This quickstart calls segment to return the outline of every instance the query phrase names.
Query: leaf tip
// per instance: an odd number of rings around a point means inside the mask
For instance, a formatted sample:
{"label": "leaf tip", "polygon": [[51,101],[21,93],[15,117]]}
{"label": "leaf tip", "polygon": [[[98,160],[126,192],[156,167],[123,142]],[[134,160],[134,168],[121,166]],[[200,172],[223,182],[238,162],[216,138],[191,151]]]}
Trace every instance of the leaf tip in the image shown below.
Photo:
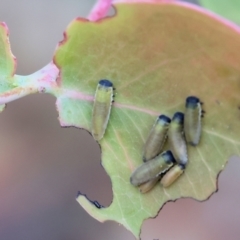
{"label": "leaf tip", "polygon": [[90,200],[87,196],[86,194],[82,194],[79,190],[76,197],[77,202],[79,198],[83,197],[90,203],[98,209],[104,208],[105,207],[98,202],[99,201],[94,200]]}
{"label": "leaf tip", "polygon": [[6,104],[0,104],[0,113],[5,110],[6,106]]}
{"label": "leaf tip", "polygon": [[1,27],[4,33],[5,37],[3,37],[4,40],[7,47],[6,47],[9,52],[9,56],[11,60],[9,61],[12,61],[12,69],[11,76],[15,76],[14,75],[16,71],[17,63],[16,57],[13,54],[11,50],[11,48],[9,38],[9,30],[7,24],[4,22],[0,22],[0,29]]}

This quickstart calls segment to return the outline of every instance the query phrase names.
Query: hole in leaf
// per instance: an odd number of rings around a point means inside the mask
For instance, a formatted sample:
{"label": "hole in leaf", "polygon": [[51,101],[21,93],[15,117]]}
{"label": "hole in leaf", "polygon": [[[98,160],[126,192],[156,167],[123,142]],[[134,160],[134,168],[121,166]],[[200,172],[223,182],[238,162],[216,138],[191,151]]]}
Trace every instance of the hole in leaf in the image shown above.
{"label": "hole in leaf", "polygon": [[112,16],[116,15],[116,11],[114,7],[111,7],[109,10],[109,11],[107,15],[109,17],[114,17]]}
{"label": "hole in leaf", "polygon": [[[100,164],[100,147],[86,131],[73,128],[61,128],[57,119],[57,113],[55,109],[55,98],[45,94],[39,94],[26,97],[8,104],[7,108],[0,116],[0,193],[1,197],[0,212],[0,235],[2,239],[49,239],[53,240],[66,239],[98,239],[100,229],[108,228],[89,216],[75,200],[78,190],[86,194],[90,199],[98,201],[101,205],[108,206],[112,200],[112,195],[110,179]],[[99,232],[92,232],[88,226],[99,228]]]}

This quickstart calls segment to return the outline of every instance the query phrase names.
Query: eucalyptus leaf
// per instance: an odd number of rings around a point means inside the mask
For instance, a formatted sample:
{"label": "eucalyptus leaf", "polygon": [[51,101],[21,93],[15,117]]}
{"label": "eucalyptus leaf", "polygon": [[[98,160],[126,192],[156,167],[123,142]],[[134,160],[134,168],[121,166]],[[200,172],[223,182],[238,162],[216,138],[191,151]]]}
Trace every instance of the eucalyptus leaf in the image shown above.
{"label": "eucalyptus leaf", "polygon": [[[66,30],[64,40],[59,44],[53,60],[60,70],[58,85],[52,92],[57,98],[57,106],[59,113],[59,119],[62,126],[75,126],[91,132],[91,121],[94,96],[99,79],[108,79],[112,81],[116,89],[115,98],[105,135],[100,141],[102,165],[112,181],[113,200],[110,206],[104,207],[88,200],[85,195],[79,194],[77,200],[90,215],[100,221],[113,220],[123,225],[139,238],[141,226],[145,219],[156,216],[165,202],[183,197],[191,197],[200,201],[205,200],[217,189],[217,179],[219,172],[223,170],[229,157],[235,154],[240,155],[240,33],[239,29],[229,27],[222,22],[204,13],[180,4],[170,3],[120,3],[116,6],[116,16],[96,22],[90,22],[86,19],[78,18],[71,22]],[[202,133],[200,144],[196,147],[188,147],[189,163],[185,172],[170,188],[164,188],[159,184],[146,194],[141,194],[138,188],[131,185],[129,179],[131,174],[142,162],[143,146],[158,115],[165,114],[171,118],[176,111],[184,111],[185,98],[191,95],[199,97],[204,103],[203,108],[206,112],[202,122]]]}

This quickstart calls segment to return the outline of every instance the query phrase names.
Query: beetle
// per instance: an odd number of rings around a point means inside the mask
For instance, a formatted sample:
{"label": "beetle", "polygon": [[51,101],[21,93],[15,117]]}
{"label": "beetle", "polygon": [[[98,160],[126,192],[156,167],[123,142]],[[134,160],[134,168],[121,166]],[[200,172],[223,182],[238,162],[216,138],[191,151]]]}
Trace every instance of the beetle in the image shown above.
{"label": "beetle", "polygon": [[160,183],[161,183],[164,188],[168,187],[179,178],[184,171],[185,169],[185,165],[181,164],[177,164],[175,165],[167,172],[165,174],[162,178]]}
{"label": "beetle", "polygon": [[173,117],[171,123],[169,127],[168,134],[168,142],[169,140],[170,149],[172,152],[177,163],[182,163],[180,164],[186,165],[188,161],[187,149],[186,142],[183,131],[184,118],[184,114],[180,112],[176,112]]}
{"label": "beetle", "polygon": [[193,146],[195,146],[199,144],[201,133],[201,118],[204,111],[203,112],[201,104],[200,99],[194,96],[190,96],[186,98],[185,111],[184,130],[187,143]]}
{"label": "beetle", "polygon": [[164,115],[160,115],[157,119],[154,125],[151,130],[146,142],[144,146],[143,155],[143,160],[144,162],[149,160],[157,156],[161,151],[163,147],[165,141],[167,137],[167,133],[171,119],[168,117]]}
{"label": "beetle", "polygon": [[98,83],[94,101],[92,117],[92,134],[95,140],[99,141],[100,140],[101,140],[104,135],[108,122],[111,110],[111,108],[113,100],[113,83],[110,81],[106,79],[102,79]]}
{"label": "beetle", "polygon": [[137,186],[138,186],[151,180],[158,177],[161,173],[165,172],[174,164],[175,160],[171,151],[166,151],[159,155],[155,158],[144,163],[134,170],[132,174],[131,173],[130,181],[132,185]]}

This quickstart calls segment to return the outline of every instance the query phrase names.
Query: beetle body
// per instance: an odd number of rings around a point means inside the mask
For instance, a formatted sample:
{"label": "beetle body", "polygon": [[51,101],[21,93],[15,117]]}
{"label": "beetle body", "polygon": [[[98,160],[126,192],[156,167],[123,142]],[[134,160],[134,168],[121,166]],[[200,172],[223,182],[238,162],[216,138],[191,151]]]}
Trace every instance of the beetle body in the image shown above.
{"label": "beetle body", "polygon": [[168,134],[168,139],[170,147],[170,149],[172,152],[177,163],[179,163],[185,165],[187,164],[188,160],[187,150],[185,136],[184,138],[183,130],[184,114],[180,112],[176,112],[173,117],[171,123],[169,127]]}
{"label": "beetle body", "polygon": [[178,165],[174,165],[168,172],[164,173],[166,174],[162,177],[161,182],[162,186],[166,188],[167,187],[168,187],[176,181],[181,175],[184,172],[185,166],[181,164],[176,164]]}
{"label": "beetle body", "polygon": [[156,122],[152,128],[149,135],[147,140],[144,146],[143,157],[143,161],[147,161],[155,157],[160,153],[162,149],[167,136],[167,133],[169,125],[171,121],[171,119],[164,115],[160,115],[157,119]]}
{"label": "beetle body", "polygon": [[175,160],[171,152],[172,151],[168,151],[164,152],[155,158],[144,163],[142,165],[135,169],[130,178],[131,185],[138,186],[157,177],[162,173],[167,171],[173,164]]}
{"label": "beetle body", "polygon": [[187,143],[193,146],[199,145],[198,144],[200,140],[201,130],[201,121],[202,111],[201,104],[199,99],[193,96],[191,96],[186,99],[185,111],[184,128],[184,130]]}
{"label": "beetle body", "polygon": [[139,186],[139,189],[141,193],[145,193],[151,190],[157,183],[161,177],[162,176],[159,176],[149,181],[144,183]]}
{"label": "beetle body", "polygon": [[104,79],[99,81],[96,92],[94,101],[92,119],[92,134],[95,140],[99,141],[103,136],[105,132],[108,122],[110,114],[112,102],[113,100],[113,86],[112,82],[109,81]]}

